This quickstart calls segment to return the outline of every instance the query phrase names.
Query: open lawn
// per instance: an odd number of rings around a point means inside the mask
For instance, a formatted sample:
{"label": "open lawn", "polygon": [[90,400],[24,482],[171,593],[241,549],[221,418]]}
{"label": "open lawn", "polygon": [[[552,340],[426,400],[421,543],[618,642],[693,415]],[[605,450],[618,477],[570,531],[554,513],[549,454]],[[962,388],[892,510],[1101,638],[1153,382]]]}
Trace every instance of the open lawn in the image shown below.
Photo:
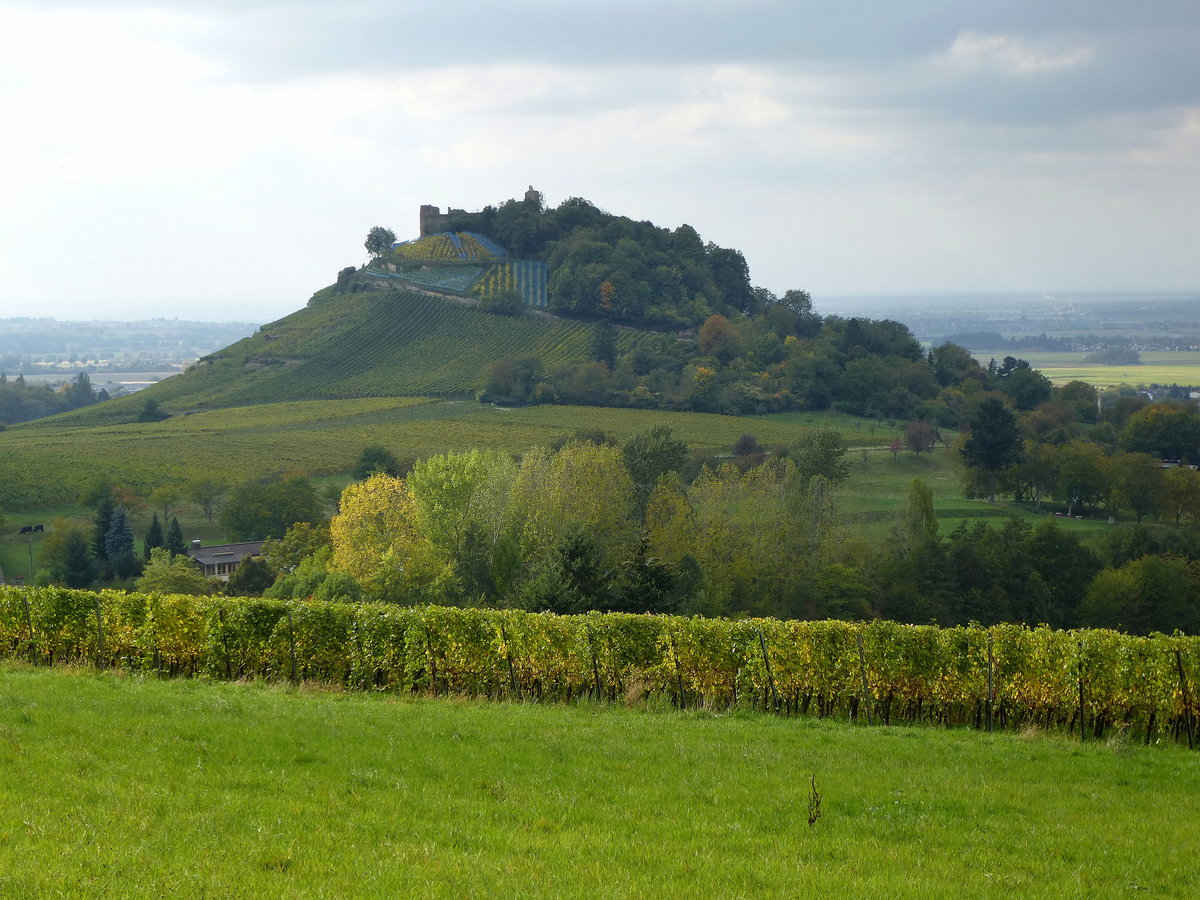
{"label": "open lawn", "polygon": [[[171,681],[0,665],[0,896],[577,897],[841,896],[854,897],[1197,895],[1200,891],[1200,766],[1196,754],[1176,745],[1144,747],[1121,740],[1082,744],[1060,737],[854,726],[839,721],[582,705],[564,707],[407,699],[241,684]],[[809,827],[810,779],[815,775],[822,816]]]}

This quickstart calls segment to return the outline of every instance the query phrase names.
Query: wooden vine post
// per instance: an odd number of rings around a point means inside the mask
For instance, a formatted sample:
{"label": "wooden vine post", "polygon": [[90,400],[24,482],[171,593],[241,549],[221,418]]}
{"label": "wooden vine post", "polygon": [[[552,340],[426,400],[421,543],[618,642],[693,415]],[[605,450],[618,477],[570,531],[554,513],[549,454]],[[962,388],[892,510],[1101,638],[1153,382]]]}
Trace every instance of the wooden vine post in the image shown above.
{"label": "wooden vine post", "polygon": [[1184,718],[1189,750],[1194,748],[1194,742],[1189,689],[1182,661],[1182,655],[1180,649],[1175,649],[1175,655],[1180,682],[1184,707]]}
{"label": "wooden vine post", "polygon": [[297,659],[296,640],[294,622],[290,605],[286,607],[286,613],[288,621],[289,629],[290,669],[290,679],[293,683],[297,683]]}
{"label": "wooden vine post", "polygon": [[864,644],[861,630],[857,630],[856,633],[859,658],[863,700],[868,726],[872,725],[872,711],[871,713],[872,700],[869,691],[866,668]]}
{"label": "wooden vine post", "polygon": [[1083,650],[1082,643],[1078,643],[1077,647],[1079,655],[1078,666],[1078,696],[1080,727],[1080,734],[1081,742],[1086,742],[1086,732],[1085,723],[1086,719],[1085,712],[1084,675]]}
{"label": "wooden vine post", "polygon": [[585,628],[587,635],[594,679],[594,684],[596,695],[596,700],[599,701],[602,697],[602,685],[598,665],[593,633],[590,624],[585,624]]}
{"label": "wooden vine post", "polygon": [[505,647],[505,652],[511,688],[513,696],[520,697],[520,691],[515,672],[515,668],[504,622],[500,621],[500,634]]}
{"label": "wooden vine post", "polygon": [[37,662],[36,645],[36,640],[32,622],[31,607],[27,596],[28,587],[21,593],[27,625],[29,637],[30,653],[31,662],[36,666]]}
{"label": "wooden vine post", "polygon": [[668,632],[670,640],[673,658],[674,658],[679,696],[679,709],[686,708],[686,703],[682,673],[676,641],[673,633]]}
{"label": "wooden vine post", "polygon": [[779,713],[780,707],[780,702],[770,662],[764,635],[760,629],[755,629],[758,635],[768,681],[775,711]]}
{"label": "wooden vine post", "polygon": [[97,638],[97,655],[96,664],[97,668],[102,668],[104,664],[105,651],[100,594],[94,594]]}
{"label": "wooden vine post", "polygon": [[986,720],[988,734],[993,732],[994,686],[994,679],[993,670],[994,666],[993,637],[992,633],[989,629],[987,644],[987,687]]}

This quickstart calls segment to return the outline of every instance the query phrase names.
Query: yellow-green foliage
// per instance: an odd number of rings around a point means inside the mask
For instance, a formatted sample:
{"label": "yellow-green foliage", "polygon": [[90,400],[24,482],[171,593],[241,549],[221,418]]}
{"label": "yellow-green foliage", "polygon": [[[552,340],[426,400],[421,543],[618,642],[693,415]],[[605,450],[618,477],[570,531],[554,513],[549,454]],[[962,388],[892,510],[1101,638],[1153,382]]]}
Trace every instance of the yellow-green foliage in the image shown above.
{"label": "yellow-green foliage", "polygon": [[1085,720],[1178,736],[1186,715],[1176,653],[1191,687],[1191,716],[1196,717],[1200,637],[1133,637],[1102,630],[1059,631],[1014,625],[942,628],[885,622],[732,620],[601,613],[575,616],[433,606],[415,607],[41,589],[0,588],[0,651],[44,662],[74,661],[179,674],[207,673],[216,677],[305,678],[383,690],[568,699],[586,694],[620,699],[636,688],[691,706],[753,705],[793,713],[844,714],[862,704],[864,677],[873,715],[879,719],[981,724],[988,695],[988,658],[993,660],[994,706],[1002,726],[1076,727],[1082,681]]}
{"label": "yellow-green foliage", "polygon": [[472,292],[483,298],[493,297],[502,292],[516,289],[517,285],[513,264],[508,261],[491,266],[473,287]]}
{"label": "yellow-green foliage", "polygon": [[437,262],[473,261],[495,259],[495,254],[487,248],[468,232],[458,232],[452,237],[450,233],[442,233],[426,236],[416,240],[399,244],[393,251],[394,256],[402,260]]}

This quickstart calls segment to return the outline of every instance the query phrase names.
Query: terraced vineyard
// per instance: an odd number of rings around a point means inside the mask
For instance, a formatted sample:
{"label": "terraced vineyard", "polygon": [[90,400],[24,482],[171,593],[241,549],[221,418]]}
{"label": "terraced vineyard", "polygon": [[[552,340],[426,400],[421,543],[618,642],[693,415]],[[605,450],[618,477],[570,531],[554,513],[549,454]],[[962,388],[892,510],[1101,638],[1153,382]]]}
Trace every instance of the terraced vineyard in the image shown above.
{"label": "terraced vineyard", "polygon": [[484,272],[489,270],[479,265],[462,263],[446,263],[439,265],[405,269],[395,273],[366,270],[365,274],[371,278],[410,284],[431,289],[466,295]]}

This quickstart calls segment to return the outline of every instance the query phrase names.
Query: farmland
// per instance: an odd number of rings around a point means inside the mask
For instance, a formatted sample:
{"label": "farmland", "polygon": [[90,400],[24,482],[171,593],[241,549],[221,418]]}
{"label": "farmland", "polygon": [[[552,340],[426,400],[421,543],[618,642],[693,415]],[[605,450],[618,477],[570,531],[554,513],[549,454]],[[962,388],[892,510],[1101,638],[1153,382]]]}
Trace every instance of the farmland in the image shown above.
{"label": "farmland", "polygon": [[[1200,772],[1186,749],[944,730],[852,727],[841,721],[670,711],[648,712],[585,703],[571,707],[400,699],[244,684],[185,682],[29,669],[7,663],[0,673],[0,816],[0,893],[10,896],[90,895],[153,896],[531,896],[940,896],[965,890],[977,896],[1080,896],[1145,891],[1154,896],[1189,897],[1200,891],[1191,851],[1200,843],[1200,820],[1194,815]],[[811,778],[821,794],[822,818],[807,826]]]}
{"label": "farmland", "polygon": [[[678,413],[586,407],[542,406],[508,409],[473,402],[403,397],[283,402],[184,414],[161,422],[82,427],[50,420],[1,432],[0,509],[26,509],[68,503],[100,476],[143,490],[206,476],[235,481],[293,473],[323,475],[348,471],[364,445],[382,444],[401,457],[420,458],[452,450],[493,447],[517,453],[580,429],[600,429],[621,440],[656,424],[669,424],[678,436],[700,450],[727,449],[743,432],[754,432],[767,446],[792,441],[806,428],[824,423],[844,429],[853,446],[883,446],[897,429],[844,415],[822,414],[744,418],[701,413]],[[64,447],[86,448],[84,452],[62,453]]]}
{"label": "farmland", "polygon": [[985,364],[992,358],[999,360],[1005,355],[1017,355],[1038,369],[1057,385],[1076,379],[1101,388],[1123,384],[1136,385],[1163,384],[1200,385],[1200,352],[1184,351],[1146,351],[1141,353],[1142,363],[1138,365],[1110,365],[1086,364],[1081,361],[1084,354],[1032,351],[1022,351],[1018,353],[1011,351],[979,351],[973,354]]}

